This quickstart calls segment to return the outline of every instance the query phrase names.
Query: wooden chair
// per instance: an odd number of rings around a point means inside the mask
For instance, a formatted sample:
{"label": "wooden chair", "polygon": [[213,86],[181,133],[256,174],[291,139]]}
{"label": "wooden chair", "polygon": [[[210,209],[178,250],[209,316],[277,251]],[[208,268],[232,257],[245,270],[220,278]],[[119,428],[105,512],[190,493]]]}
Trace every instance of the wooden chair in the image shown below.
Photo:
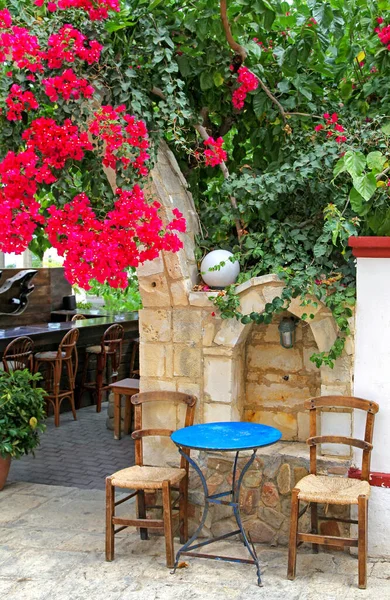
{"label": "wooden chair", "polygon": [[[79,335],[79,329],[73,328],[65,334],[59,346],[57,351],[36,352],[34,359],[34,372],[40,371],[40,365],[45,365],[46,369],[45,376],[45,388],[48,392],[45,399],[52,404],[54,409],[54,414],[55,426],[58,427],[60,423],[60,407],[62,402],[65,398],[69,399],[74,419],[77,421],[74,398],[75,380],[78,364],[78,358],[76,345]],[[61,390],[61,382],[63,371],[63,367],[65,367],[69,386],[65,389]]]}
{"label": "wooden chair", "polygon": [[[143,438],[151,436],[170,436],[173,431],[165,429],[142,429],[142,407],[144,403],[153,402],[166,402],[183,403],[187,405],[184,426],[193,425],[196,397],[178,392],[147,392],[134,395],[131,400],[135,408],[135,431],[131,434],[135,442],[135,465],[117,472],[106,479],[106,560],[111,562],[114,558],[114,535],[128,526],[140,527],[140,537],[144,540],[148,539],[148,528],[164,530],[166,550],[166,561],[167,567],[172,568],[174,564],[173,517],[179,517],[180,542],[184,544],[188,537],[188,478],[189,466],[187,461],[181,456],[180,468],[148,466],[143,465]],[[163,508],[163,519],[147,519],[145,501],[145,491],[162,490],[162,506],[149,507],[152,509]],[[115,516],[115,506],[135,496],[137,503],[137,518],[133,519],[123,518]],[[115,503],[115,487],[136,491]],[[171,490],[179,491],[178,497],[172,502]],[[178,511],[175,515],[171,514],[173,510]],[[115,524],[120,526],[115,530]]]}
{"label": "wooden chair", "polygon": [[72,316],[71,321],[74,322],[80,320],[86,320],[86,317],[84,315],[80,314],[76,314]]}
{"label": "wooden chair", "polygon": [[4,352],[2,359],[3,369],[9,373],[18,370],[28,369],[33,373],[33,360],[34,342],[28,337],[23,336],[15,339],[9,343]]}
{"label": "wooden chair", "polygon": [[[100,345],[90,346],[86,348],[86,352],[79,397],[79,404],[84,390],[89,389],[96,393],[96,411],[101,413],[101,408],[103,392],[109,388],[109,382],[104,383],[104,373],[108,365],[108,358],[111,362],[111,378],[112,382],[117,381],[119,368],[121,363],[122,353],[122,346],[124,334],[124,330],[122,326],[118,324],[114,324],[107,329],[102,336]],[[96,356],[96,379],[92,382],[86,382],[89,363],[91,356]]]}
{"label": "wooden chair", "polygon": [[[380,407],[374,402],[354,397],[338,396],[324,396],[311,399],[304,404],[310,411],[310,436],[307,441],[310,448],[310,473],[298,482],[292,492],[291,517],[287,579],[294,579],[296,574],[296,562],[297,546],[304,542],[312,543],[313,551],[318,552],[318,545],[333,546],[353,546],[358,547],[358,584],[360,589],[365,589],[367,582],[367,537],[368,499],[370,495],[370,488],[369,479],[374,421],[375,415]],[[317,475],[316,452],[317,445],[324,443],[346,444],[363,450],[361,480]],[[336,407],[360,409],[367,412],[364,440],[340,436],[317,436],[317,410],[325,407]],[[345,519],[334,517],[321,517],[321,519],[358,524],[358,538],[350,538],[322,535],[318,535],[318,519],[317,506],[319,504],[358,505],[358,520]],[[311,533],[298,533],[298,521],[309,505],[311,509]],[[307,502],[307,506],[301,512],[299,506],[300,501]]]}

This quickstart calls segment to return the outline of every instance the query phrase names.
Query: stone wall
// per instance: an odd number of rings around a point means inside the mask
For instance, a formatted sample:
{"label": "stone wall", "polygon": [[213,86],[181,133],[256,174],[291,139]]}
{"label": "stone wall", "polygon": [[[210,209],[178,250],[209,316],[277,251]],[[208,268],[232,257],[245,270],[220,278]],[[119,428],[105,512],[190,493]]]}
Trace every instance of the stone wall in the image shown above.
{"label": "stone wall", "polygon": [[274,323],[267,325],[254,325],[246,341],[244,420],[279,426],[283,427],[284,439],[305,441],[309,435],[307,417],[303,404],[308,398],[320,395],[321,387],[321,378],[319,369],[310,360],[310,356],[317,351],[313,334],[308,323],[299,322],[296,329],[296,341],[293,348],[285,349],[280,345],[279,338],[278,324],[283,317],[290,316],[287,312],[274,319]]}
{"label": "stone wall", "polygon": [[[288,545],[291,505],[291,491],[295,484],[309,472],[309,462],[306,444],[279,443],[271,447],[260,449],[253,464],[244,477],[240,500],[242,520],[253,541],[275,545]],[[206,476],[209,490],[211,494],[222,492],[232,487],[232,467],[234,456],[202,453],[199,458]],[[235,522],[230,508],[222,505],[212,505],[204,526],[203,535],[217,537],[235,529]],[[199,479],[194,475],[190,480],[190,531],[194,531],[200,519],[203,510],[204,502]],[[319,459],[318,464],[319,473],[324,474],[346,476],[350,462],[346,458]],[[348,533],[348,529],[335,521],[321,521],[321,511],[319,529],[322,534],[337,535]],[[325,516],[349,517],[349,507],[339,506],[332,506]],[[310,510],[300,520],[300,531],[310,531]],[[248,455],[239,459],[238,468],[243,467],[251,453],[240,453]]]}

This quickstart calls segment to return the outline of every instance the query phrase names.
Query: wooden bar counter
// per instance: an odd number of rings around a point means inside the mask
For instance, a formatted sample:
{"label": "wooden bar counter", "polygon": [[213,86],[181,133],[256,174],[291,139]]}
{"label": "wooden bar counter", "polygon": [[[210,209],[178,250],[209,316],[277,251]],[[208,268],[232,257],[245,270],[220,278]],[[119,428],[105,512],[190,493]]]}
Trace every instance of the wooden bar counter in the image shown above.
{"label": "wooden bar counter", "polygon": [[[111,324],[118,323],[124,328],[124,338],[122,358],[118,378],[121,379],[129,376],[129,370],[132,345],[132,340],[138,337],[138,312],[92,318],[75,321],[28,324],[0,329],[0,356],[4,351],[7,345],[14,339],[21,336],[29,336],[34,342],[36,351],[56,350],[65,333],[73,328],[78,328],[80,333],[77,346],[79,361],[78,372],[76,378],[76,388],[79,384],[84,363],[86,346],[98,345],[104,332]],[[81,406],[86,406],[92,404],[90,394],[86,392],[83,396]],[[88,375],[93,380],[95,364]],[[63,410],[68,410],[66,405]],[[64,405],[68,404],[64,401]]]}

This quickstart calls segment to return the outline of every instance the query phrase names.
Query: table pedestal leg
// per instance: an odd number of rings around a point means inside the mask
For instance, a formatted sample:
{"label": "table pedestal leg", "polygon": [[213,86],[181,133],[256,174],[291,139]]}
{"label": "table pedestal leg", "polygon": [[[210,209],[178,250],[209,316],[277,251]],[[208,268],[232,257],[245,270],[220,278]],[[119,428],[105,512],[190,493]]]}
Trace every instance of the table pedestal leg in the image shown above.
{"label": "table pedestal leg", "polygon": [[[198,474],[202,484],[205,497],[205,503],[203,515],[199,525],[194,533],[191,537],[180,549],[177,553],[175,563],[171,574],[174,574],[178,565],[181,555],[191,555],[196,557],[207,558],[244,563],[255,564],[257,571],[258,585],[262,587],[260,568],[258,557],[254,546],[249,540],[242,523],[240,512],[239,499],[241,487],[245,474],[252,464],[256,455],[255,449],[242,470],[237,482],[237,469],[239,452],[236,453],[233,469],[233,477],[232,490],[216,494],[209,495],[207,483],[202,471],[198,464],[179,447],[180,454],[185,458]],[[208,514],[210,504],[224,504],[232,507],[235,519],[239,529],[217,537],[194,544],[202,530]],[[194,550],[226,538],[239,534],[250,555],[251,559],[244,559],[207,554],[196,552]],[[232,502],[222,500],[223,496],[232,495]]]}

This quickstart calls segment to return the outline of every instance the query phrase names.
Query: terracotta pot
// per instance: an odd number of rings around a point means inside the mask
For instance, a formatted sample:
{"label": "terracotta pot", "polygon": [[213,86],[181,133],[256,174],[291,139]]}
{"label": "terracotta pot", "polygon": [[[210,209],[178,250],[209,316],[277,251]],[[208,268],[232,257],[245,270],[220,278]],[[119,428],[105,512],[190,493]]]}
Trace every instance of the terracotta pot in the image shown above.
{"label": "terracotta pot", "polygon": [[4,458],[0,457],[0,491],[4,488],[8,475],[10,468],[11,461],[11,457]]}

